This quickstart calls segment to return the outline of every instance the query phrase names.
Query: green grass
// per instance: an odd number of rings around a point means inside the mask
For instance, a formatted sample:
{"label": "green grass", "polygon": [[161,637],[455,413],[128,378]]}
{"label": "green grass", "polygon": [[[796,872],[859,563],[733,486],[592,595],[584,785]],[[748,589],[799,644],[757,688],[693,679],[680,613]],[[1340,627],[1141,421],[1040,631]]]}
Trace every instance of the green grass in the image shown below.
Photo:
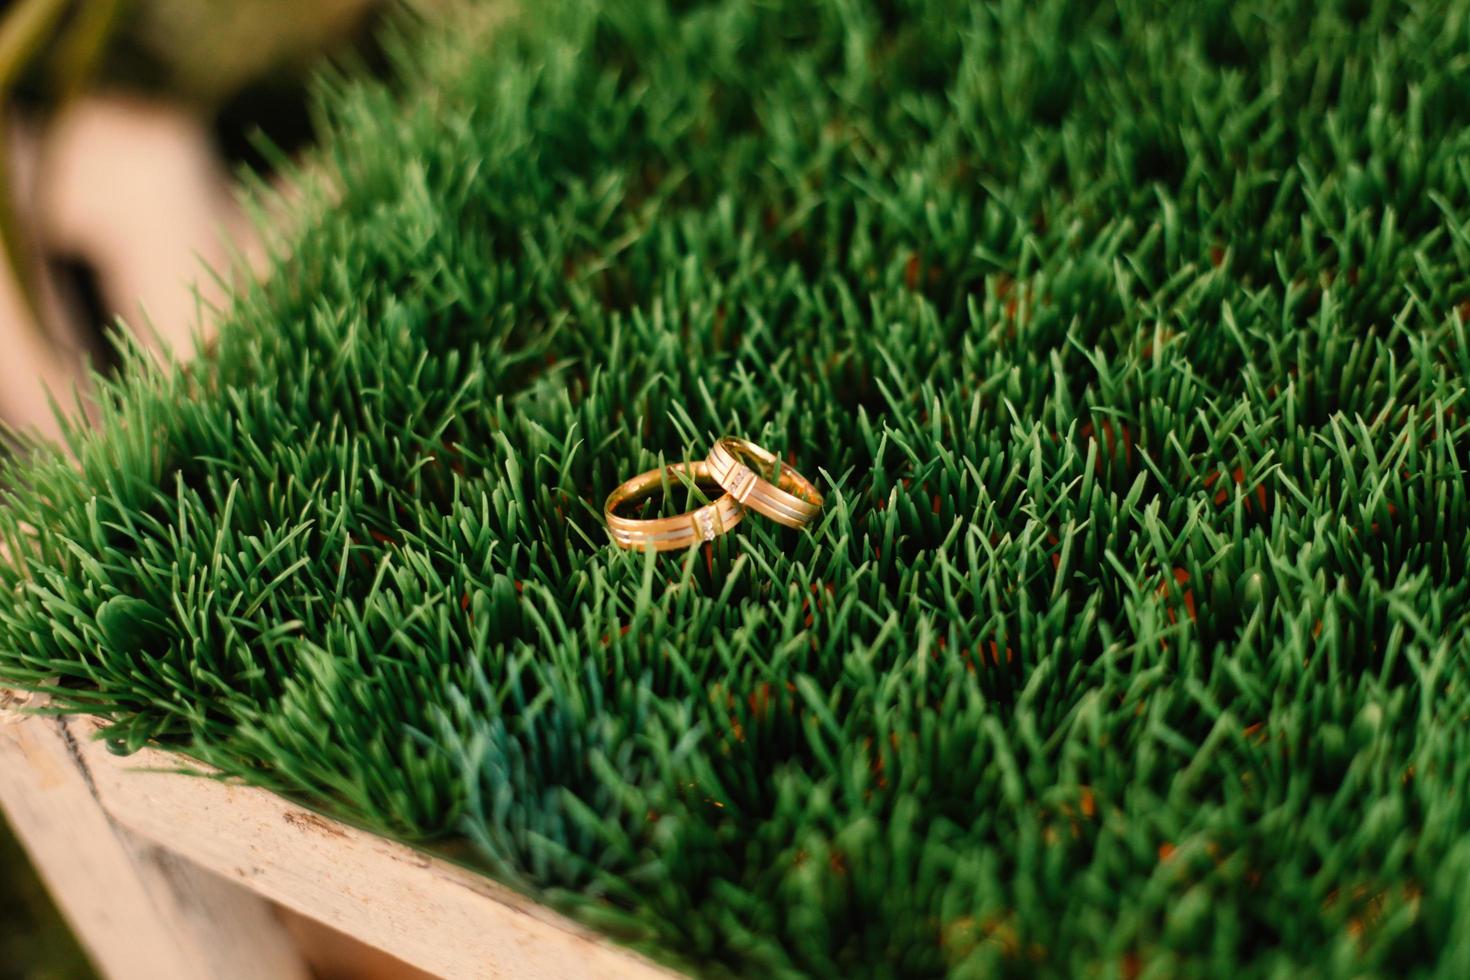
{"label": "green grass", "polygon": [[[337,189],[314,192],[270,281],[237,299],[214,357],[185,371],[132,364],[109,393],[101,433],[74,435],[79,468],[46,449],[7,471],[0,674],[107,717],[121,752],[155,740],[369,827],[444,849],[630,943],[715,974],[1100,976],[1470,974],[1470,404],[1470,3],[1221,2],[581,3],[536,4],[492,39],[457,27],[399,43],[394,86],[339,77],[324,89],[322,166]],[[807,534],[753,518],[711,548],[652,558],[608,546],[600,501],[621,480],[666,459],[699,458],[720,433],[744,434],[793,457],[829,494],[823,519]]]}

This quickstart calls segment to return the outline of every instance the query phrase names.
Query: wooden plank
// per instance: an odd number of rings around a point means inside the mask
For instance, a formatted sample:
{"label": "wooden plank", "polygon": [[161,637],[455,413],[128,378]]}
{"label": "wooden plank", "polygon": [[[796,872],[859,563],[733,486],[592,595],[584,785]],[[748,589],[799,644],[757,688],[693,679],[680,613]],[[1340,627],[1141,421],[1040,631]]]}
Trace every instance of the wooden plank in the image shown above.
{"label": "wooden plank", "polygon": [[438,980],[434,975],[410,965],[401,960],[303,915],[278,905],[276,912],[306,961],[313,969],[319,980]]}
{"label": "wooden plank", "polygon": [[630,980],[665,980],[674,974],[486,878],[413,849],[329,819],[265,791],[214,779],[149,770],[206,769],[179,756],[148,749],[121,760],[92,738],[96,723],[74,718],[68,724],[108,813],[120,824],[268,898],[431,973],[448,978],[626,978]]}
{"label": "wooden plank", "polygon": [[306,980],[307,972],[290,939],[264,900],[115,825],[103,810],[71,733],[59,719],[18,712],[28,699],[0,689],[0,804],[54,897],[101,974],[117,980]]}

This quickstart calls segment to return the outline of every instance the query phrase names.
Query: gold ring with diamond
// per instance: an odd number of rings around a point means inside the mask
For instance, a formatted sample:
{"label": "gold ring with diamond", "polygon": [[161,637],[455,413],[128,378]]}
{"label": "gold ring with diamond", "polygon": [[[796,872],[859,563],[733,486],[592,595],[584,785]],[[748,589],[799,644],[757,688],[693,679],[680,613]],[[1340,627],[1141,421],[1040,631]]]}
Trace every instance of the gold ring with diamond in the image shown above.
{"label": "gold ring with diamond", "polygon": [[683,474],[697,483],[713,484],[717,482],[707,460],[690,463],[679,463],[646,472],[621,484],[606,499],[604,515],[609,534],[614,543],[624,548],[662,551],[682,549],[701,542],[707,542],[733,529],[744,518],[744,509],[729,492],[696,509],[673,517],[651,519],[636,519],[620,516],[615,512],[624,505],[644,499],[667,487],[667,477]]}

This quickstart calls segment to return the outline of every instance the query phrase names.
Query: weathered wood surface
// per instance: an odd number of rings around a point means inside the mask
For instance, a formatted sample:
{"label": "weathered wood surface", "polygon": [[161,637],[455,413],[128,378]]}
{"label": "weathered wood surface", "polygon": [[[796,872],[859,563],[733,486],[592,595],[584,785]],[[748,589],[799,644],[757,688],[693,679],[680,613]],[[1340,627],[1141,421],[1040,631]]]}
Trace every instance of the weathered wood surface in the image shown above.
{"label": "weathered wood surface", "polygon": [[263,790],[163,770],[176,770],[189,761],[154,749],[125,758],[115,757],[91,737],[95,723],[80,718],[65,722],[107,812],[123,827],[294,911],[306,915],[430,973],[451,978],[668,978],[674,974],[485,878],[407,847],[324,817]]}
{"label": "weathered wood surface", "polygon": [[19,712],[26,700],[0,689],[0,805],[36,863],[38,871],[100,972],[116,980],[305,980],[308,972],[266,900],[205,870],[115,824],[103,809],[87,763],[67,724],[58,719]]}

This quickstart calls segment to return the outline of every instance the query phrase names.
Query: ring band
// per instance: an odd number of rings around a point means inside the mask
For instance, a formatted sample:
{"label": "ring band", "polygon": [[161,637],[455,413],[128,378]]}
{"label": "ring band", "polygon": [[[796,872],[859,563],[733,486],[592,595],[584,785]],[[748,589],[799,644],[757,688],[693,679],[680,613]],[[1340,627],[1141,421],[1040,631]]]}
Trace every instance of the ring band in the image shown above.
{"label": "ring band", "polygon": [[[738,503],[786,526],[800,528],[812,521],[820,512],[823,504],[823,496],[812,483],[793,469],[781,463],[779,457],[759,446],[744,439],[725,437],[717,441],[707,460],[714,478]],[[778,483],[773,484],[747,465],[745,461],[752,461],[760,470],[769,471],[779,467]]]}
{"label": "ring band", "polygon": [[744,507],[728,492],[710,503],[680,515],[655,519],[635,519],[618,516],[615,511],[624,504],[650,495],[665,486],[665,473],[685,473],[696,481],[715,482],[709,461],[672,464],[640,474],[617,487],[606,499],[604,515],[609,535],[615,544],[628,549],[652,549],[658,551],[683,549],[700,542],[707,542],[733,529],[744,518]]}

